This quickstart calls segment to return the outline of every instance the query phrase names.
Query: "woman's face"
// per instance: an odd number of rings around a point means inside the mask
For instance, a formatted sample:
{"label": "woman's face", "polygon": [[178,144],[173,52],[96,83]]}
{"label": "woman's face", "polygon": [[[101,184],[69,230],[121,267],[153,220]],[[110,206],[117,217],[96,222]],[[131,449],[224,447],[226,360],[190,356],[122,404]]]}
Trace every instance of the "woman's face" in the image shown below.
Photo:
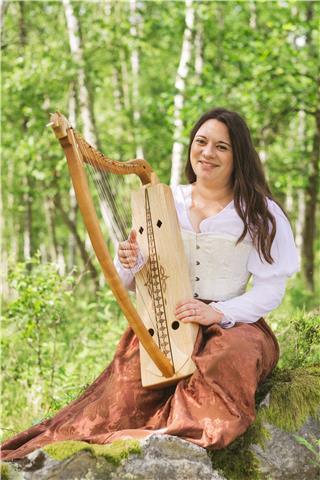
{"label": "woman's face", "polygon": [[190,156],[191,165],[198,180],[211,181],[216,185],[226,186],[230,185],[233,168],[233,156],[230,138],[227,126],[223,123],[215,119],[210,119],[203,124],[197,132],[191,145]]}

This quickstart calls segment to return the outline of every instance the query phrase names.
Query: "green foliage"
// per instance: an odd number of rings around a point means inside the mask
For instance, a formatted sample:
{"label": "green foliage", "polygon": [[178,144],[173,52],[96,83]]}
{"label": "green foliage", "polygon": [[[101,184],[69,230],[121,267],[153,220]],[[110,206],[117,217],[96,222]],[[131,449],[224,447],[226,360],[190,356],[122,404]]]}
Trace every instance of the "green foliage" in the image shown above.
{"label": "green foliage", "polygon": [[3,364],[2,380],[6,387],[2,394],[2,425],[4,438],[18,431],[49,416],[78,396],[88,384],[90,384],[111,359],[118,339],[125,326],[125,322],[110,291],[103,290],[94,297],[76,283],[73,275],[59,276],[56,265],[40,263],[40,259],[37,257],[29,261],[17,265],[10,275],[12,286],[15,290],[15,298],[4,307],[2,326],[2,358],[7,359]]}
{"label": "green foliage", "polygon": [[312,458],[311,463],[316,466],[320,467],[320,439],[317,439],[314,435],[308,440],[305,438],[299,435],[294,435],[294,436],[298,443],[302,445],[308,449],[311,453],[312,454]]}
{"label": "green foliage", "polygon": [[290,368],[320,364],[320,314],[319,307],[317,307],[319,295],[318,289],[313,293],[306,289],[304,284],[300,276],[297,276],[289,281],[285,297],[280,307],[271,313],[267,318],[268,322],[275,332],[280,345],[281,352],[279,366],[282,367]]}
{"label": "green foliage", "polygon": [[320,314],[319,310],[314,310],[310,312],[307,312],[303,310],[296,310],[290,319],[288,325],[283,333],[285,340],[283,343],[281,361],[283,365],[287,365],[293,367],[297,367],[307,365],[320,364]]}
{"label": "green foliage", "polygon": [[80,441],[67,441],[54,443],[44,447],[44,451],[51,457],[56,460],[61,461],[71,457],[78,452],[83,450],[91,452],[95,457],[103,457],[110,463],[114,465],[118,465],[131,454],[138,454],[142,451],[139,442],[134,440],[117,440],[108,445],[91,444]]}

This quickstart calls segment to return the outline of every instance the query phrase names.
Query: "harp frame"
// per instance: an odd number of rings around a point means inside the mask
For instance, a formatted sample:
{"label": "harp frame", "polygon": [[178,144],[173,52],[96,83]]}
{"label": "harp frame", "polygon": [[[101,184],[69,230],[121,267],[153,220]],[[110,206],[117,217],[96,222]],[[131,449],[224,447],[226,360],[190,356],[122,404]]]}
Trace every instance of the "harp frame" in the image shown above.
{"label": "harp frame", "polygon": [[[153,340],[130,299],[129,295],[120,278],[106,245],[89,189],[88,182],[83,163],[86,160],[79,149],[73,128],[67,120],[59,111],[50,115],[50,122],[48,126],[51,126],[65,153],[71,178],[80,210],[94,250],[108,284],[129,324],[152,360],[166,378],[174,377],[174,369],[172,364]],[[108,162],[96,160],[96,166],[116,174],[126,174],[130,173],[138,175],[143,185],[159,183],[158,178],[147,161],[135,159],[124,162],[119,162],[108,159]]]}

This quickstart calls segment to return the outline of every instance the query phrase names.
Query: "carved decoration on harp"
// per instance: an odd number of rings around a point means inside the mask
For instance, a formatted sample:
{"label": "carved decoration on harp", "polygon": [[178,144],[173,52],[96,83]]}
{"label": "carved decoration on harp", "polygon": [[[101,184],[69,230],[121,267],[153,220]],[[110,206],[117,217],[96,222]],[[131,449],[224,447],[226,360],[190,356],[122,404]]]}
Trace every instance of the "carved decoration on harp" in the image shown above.
{"label": "carved decoration on harp", "polygon": [[[64,151],[81,213],[93,247],[107,282],[124,314],[140,341],[140,356],[142,385],[148,388],[157,388],[174,383],[192,374],[195,369],[191,356],[198,330],[198,325],[180,323],[174,318],[175,307],[178,301],[192,297],[192,291],[188,268],[173,199],[170,187],[160,184],[150,165],[144,160],[133,160],[125,162],[118,162],[109,159],[85,141],[71,126],[64,116],[57,112],[51,115],[50,124]],[[132,207],[132,225],[138,233],[138,243],[146,262],[144,266],[135,276],[136,286],[137,310],[133,305],[128,294],[114,266],[103,235],[88,184],[85,168],[87,161],[99,172],[110,172],[117,175],[134,174],[139,176],[142,184],[140,189],[132,193],[131,201]]]}

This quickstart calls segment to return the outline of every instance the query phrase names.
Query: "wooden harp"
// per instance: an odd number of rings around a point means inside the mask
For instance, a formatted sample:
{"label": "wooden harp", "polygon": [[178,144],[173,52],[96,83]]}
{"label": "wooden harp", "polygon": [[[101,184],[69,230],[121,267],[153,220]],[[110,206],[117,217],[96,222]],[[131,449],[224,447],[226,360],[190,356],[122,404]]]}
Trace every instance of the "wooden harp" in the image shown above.
{"label": "wooden harp", "polygon": [[[118,162],[109,159],[86,142],[71,126],[65,117],[58,112],[51,115],[50,124],[64,151],[79,207],[94,250],[107,282],[113,293],[123,313],[140,341],[141,382],[145,388],[158,388],[172,384],[192,374],[195,369],[191,356],[198,330],[198,325],[181,323],[176,320],[174,313],[176,304],[183,299],[192,298],[192,291],[187,262],[185,255],[172,194],[168,186],[160,184],[150,165],[144,160],[133,160],[125,162]],[[142,184],[141,188],[132,193],[131,201],[132,207],[132,224],[138,234],[138,243],[146,261],[145,265],[135,276],[136,286],[137,310],[133,304],[115,268],[104,237],[90,190],[86,170],[87,163],[99,172],[107,172],[118,175],[133,174],[138,175]]]}

